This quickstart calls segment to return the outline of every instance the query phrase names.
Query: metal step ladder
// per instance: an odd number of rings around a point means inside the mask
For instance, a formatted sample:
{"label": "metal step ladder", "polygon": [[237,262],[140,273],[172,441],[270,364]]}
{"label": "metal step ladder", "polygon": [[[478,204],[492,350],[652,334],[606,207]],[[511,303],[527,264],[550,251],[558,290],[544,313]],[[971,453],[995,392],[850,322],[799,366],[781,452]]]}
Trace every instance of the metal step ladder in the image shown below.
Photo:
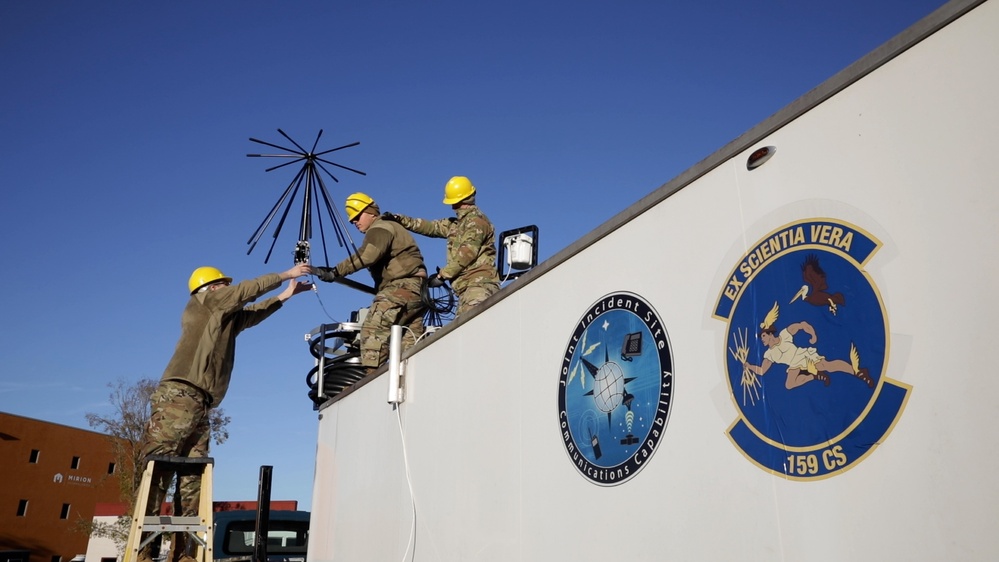
{"label": "metal step ladder", "polygon": [[[186,533],[198,546],[195,558],[200,562],[213,562],[212,472],[214,459],[209,457],[194,458],[152,455],[146,458],[147,462],[136,497],[136,503],[123,562],[136,562],[141,549],[166,533]],[[174,473],[178,476],[201,476],[201,489],[197,516],[183,516],[145,515],[149,503],[154,470],[164,470]],[[142,541],[143,535],[148,533],[147,537]]]}

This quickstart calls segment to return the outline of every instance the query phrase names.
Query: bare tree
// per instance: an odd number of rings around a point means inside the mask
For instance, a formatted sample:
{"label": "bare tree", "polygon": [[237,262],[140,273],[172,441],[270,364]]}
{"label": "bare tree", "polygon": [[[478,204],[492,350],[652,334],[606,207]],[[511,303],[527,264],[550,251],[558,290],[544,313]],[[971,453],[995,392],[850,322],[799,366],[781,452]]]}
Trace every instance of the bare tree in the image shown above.
{"label": "bare tree", "polygon": [[107,435],[110,439],[117,469],[115,473],[118,479],[121,498],[129,505],[133,505],[134,493],[141,479],[140,458],[143,434],[151,414],[150,407],[150,397],[158,382],[148,379],[143,379],[133,383],[120,379],[116,382],[107,384],[112,390],[109,398],[112,409],[110,414],[87,413],[85,417],[91,427]]}
{"label": "bare tree", "polygon": [[[145,379],[134,381],[118,380],[107,385],[111,390],[109,398],[112,409],[110,414],[85,413],[85,417],[92,428],[107,435],[111,443],[116,467],[114,477],[118,478],[120,498],[128,507],[128,514],[134,510],[135,496],[144,469],[142,453],[144,431],[151,416],[150,397],[158,386],[159,380]],[[84,521],[80,525],[88,535],[110,538],[124,547],[130,527],[130,516],[121,518],[114,524],[96,524]],[[229,438],[227,426],[231,420],[221,408],[212,408],[209,413],[212,440],[219,446]]]}

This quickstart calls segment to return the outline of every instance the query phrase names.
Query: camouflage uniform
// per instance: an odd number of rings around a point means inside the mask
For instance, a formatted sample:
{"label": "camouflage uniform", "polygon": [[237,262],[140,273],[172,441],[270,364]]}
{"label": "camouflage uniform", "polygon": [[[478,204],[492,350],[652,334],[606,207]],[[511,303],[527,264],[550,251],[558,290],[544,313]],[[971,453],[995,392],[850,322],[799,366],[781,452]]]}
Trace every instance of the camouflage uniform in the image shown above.
{"label": "camouflage uniform", "polygon": [[371,370],[387,361],[391,326],[397,324],[408,327],[403,334],[403,350],[412,347],[424,331],[423,317],[424,307],[421,298],[422,283],[426,276],[426,269],[421,253],[412,236],[398,224],[376,217],[365,233],[365,238],[356,253],[346,258],[334,267],[337,276],[346,276],[365,268],[369,270],[375,283],[376,295],[361,328],[361,364]]}
{"label": "camouflage uniform", "polygon": [[[162,381],[151,396],[151,415],[146,431],[143,449],[143,458],[149,455],[161,455],[200,458],[208,456],[210,431],[209,422],[210,407],[203,392],[187,383],[172,380]],[[178,485],[183,515],[196,515],[200,494],[200,481],[197,477],[185,476],[180,478]],[[153,477],[148,515],[158,514],[173,475],[170,471],[157,470]]]}
{"label": "camouflage uniform", "polygon": [[[259,323],[278,310],[284,304],[275,296],[254,305],[246,306],[257,298],[281,285],[281,276],[275,273],[244,281],[238,284],[192,294],[182,316],[182,331],[177,346],[157,388],[151,396],[151,416],[143,438],[142,456],[161,455],[188,457],[204,457],[208,455],[210,430],[209,411],[220,404],[226,393],[233,368],[236,336],[243,330]],[[179,482],[181,503],[178,513],[187,516],[196,514],[200,493],[200,478],[186,477]],[[168,471],[155,471],[147,515],[158,515],[172,476]]]}
{"label": "camouflage uniform", "polygon": [[461,315],[499,290],[499,278],[496,266],[496,250],[494,244],[494,227],[481,209],[473,204],[456,209],[456,217],[434,220],[427,220],[395,214],[395,218],[406,229],[425,236],[447,239],[447,263],[440,273],[442,278],[451,280],[452,286],[459,299],[457,315]]}

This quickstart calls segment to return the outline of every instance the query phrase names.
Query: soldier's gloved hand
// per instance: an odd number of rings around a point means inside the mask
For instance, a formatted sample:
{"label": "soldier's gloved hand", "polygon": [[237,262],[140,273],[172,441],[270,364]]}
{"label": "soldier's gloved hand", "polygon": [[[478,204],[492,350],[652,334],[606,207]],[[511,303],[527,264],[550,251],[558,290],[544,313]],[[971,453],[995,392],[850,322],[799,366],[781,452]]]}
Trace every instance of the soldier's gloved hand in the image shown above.
{"label": "soldier's gloved hand", "polygon": [[445,282],[437,273],[431,275],[428,279],[428,286],[432,288],[438,288],[444,286]]}
{"label": "soldier's gloved hand", "polygon": [[395,215],[389,212],[383,212],[381,216],[381,219],[395,222],[399,222],[398,217]]}
{"label": "soldier's gloved hand", "polygon": [[321,280],[325,282],[332,282],[339,276],[335,268],[325,267],[320,266],[318,267],[313,267],[312,270],[315,275]]}

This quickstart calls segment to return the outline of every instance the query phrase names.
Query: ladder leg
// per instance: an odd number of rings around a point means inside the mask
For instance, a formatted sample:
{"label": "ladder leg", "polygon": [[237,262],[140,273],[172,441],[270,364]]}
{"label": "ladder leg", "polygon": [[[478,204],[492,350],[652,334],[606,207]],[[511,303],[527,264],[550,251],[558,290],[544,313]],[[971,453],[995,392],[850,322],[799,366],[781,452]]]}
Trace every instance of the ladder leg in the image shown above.
{"label": "ladder leg", "polygon": [[199,514],[202,524],[206,527],[204,546],[199,548],[199,552],[198,559],[204,562],[213,562],[213,548],[214,544],[213,521],[213,494],[212,490],[213,474],[213,465],[209,463],[205,465],[202,473],[201,488],[201,492],[199,502]]}
{"label": "ladder leg", "polygon": [[140,485],[135,498],[135,507],[132,516],[131,525],[127,543],[123,558],[123,562],[136,562],[138,557],[138,553],[141,548],[141,539],[143,523],[146,514],[155,462],[151,459],[147,464],[142,476]]}

